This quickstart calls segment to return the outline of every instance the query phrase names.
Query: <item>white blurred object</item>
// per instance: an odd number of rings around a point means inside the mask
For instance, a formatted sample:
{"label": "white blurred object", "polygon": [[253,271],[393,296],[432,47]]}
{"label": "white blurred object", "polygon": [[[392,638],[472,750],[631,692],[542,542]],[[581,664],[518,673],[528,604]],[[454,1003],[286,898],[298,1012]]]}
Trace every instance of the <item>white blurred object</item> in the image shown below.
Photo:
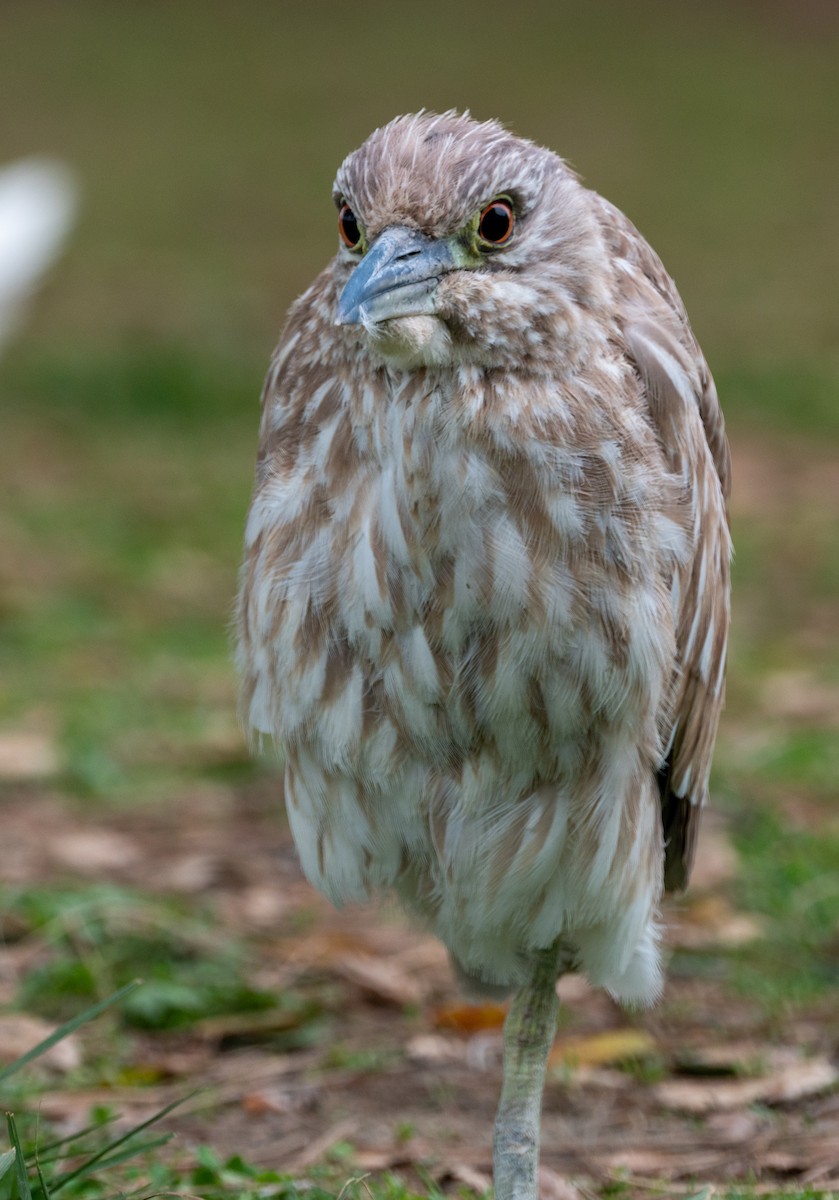
{"label": "white blurred object", "polygon": [[0,170],[0,349],[16,330],[24,313],[26,304],[40,278],[57,258],[77,213],[78,188],[74,174],[61,162],[45,158],[32,157],[15,162]]}

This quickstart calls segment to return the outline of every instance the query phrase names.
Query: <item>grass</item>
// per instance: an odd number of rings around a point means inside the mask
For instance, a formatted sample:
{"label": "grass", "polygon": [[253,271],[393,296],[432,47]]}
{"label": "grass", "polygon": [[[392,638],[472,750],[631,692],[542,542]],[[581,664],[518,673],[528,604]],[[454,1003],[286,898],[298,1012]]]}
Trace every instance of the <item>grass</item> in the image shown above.
{"label": "grass", "polygon": [[[67,787],[80,793],[107,796],[165,787],[173,768],[214,759],[247,770],[247,752],[238,734],[228,632],[254,436],[236,417],[241,408],[254,412],[259,373],[167,348],[148,347],[119,354],[20,357],[7,371],[4,389],[14,411],[3,453],[6,480],[19,498],[7,521],[16,561],[1,602],[4,620],[0,717],[11,722],[47,698],[58,716]],[[31,479],[33,426],[39,428],[39,454],[46,467],[41,479]]]}
{"label": "grass", "polygon": [[[119,1068],[126,1029],[178,1029],[210,1012],[247,1007],[228,990],[220,1008],[213,1008],[213,964],[227,973],[217,954],[203,953],[203,974],[197,990],[200,1012],[188,996],[188,975],[168,919],[169,936],[159,949],[141,940],[139,958],[150,975],[149,983],[131,983],[70,1019],[33,1051],[0,1071],[0,1088],[5,1089],[9,1150],[0,1152],[0,1200],[48,1200],[59,1193],[68,1199],[113,1196],[195,1195],[207,1200],[298,1200],[354,1197],[358,1200],[442,1200],[443,1192],[420,1168],[421,1191],[394,1172],[354,1173],[356,1149],[352,1142],[336,1142],[320,1166],[296,1175],[265,1168],[236,1153],[223,1157],[206,1144],[172,1155],[164,1120],[179,1101],[163,1106],[149,1118],[126,1128],[117,1108],[100,1104],[92,1107],[87,1127],[70,1137],[59,1134],[38,1116],[39,1097],[49,1093],[50,1077],[38,1071],[40,1057],[53,1044],[91,1025],[109,1009],[118,1017],[105,1032],[101,1058],[88,1060],[83,1075],[69,1081],[70,1087],[106,1078],[111,1084],[143,1086],[153,1081],[129,1065]],[[783,998],[787,1010],[811,1001],[818,982],[807,954],[836,928],[836,891],[812,889],[827,852],[813,856],[815,838],[801,839],[777,861],[781,832],[764,816],[760,830],[745,829],[740,844],[748,859],[742,887],[763,889],[745,899],[755,911],[764,911],[775,928],[759,954],[743,960],[733,986],[745,986],[769,1012],[780,994],[763,994],[798,975],[808,988],[787,990]],[[77,967],[90,955],[79,943],[95,948],[108,968],[89,987],[116,976],[124,959],[130,960],[136,937],[123,931],[129,913],[132,925],[157,925],[164,913],[150,913],[148,903],[125,892],[101,892],[74,898],[49,892],[21,894],[8,907],[19,928],[51,929],[51,942],[64,952],[65,930],[73,929]],[[753,1200],[758,1196],[791,1200],[826,1200],[832,1194],[815,1188],[766,1190],[765,1185],[691,1189],[652,1185],[627,1175],[583,1192],[589,1198],[685,1195],[693,1200]],[[83,999],[60,981],[30,975],[20,999],[26,1011],[37,1011],[37,995],[58,999],[63,1010]],[[331,1065],[353,1070],[376,1070],[380,1064],[371,1054],[340,1052]],[[171,1008],[166,983],[163,1004],[155,963],[166,964],[178,1002]],[[414,1138],[415,1128],[401,1123],[395,1129],[400,1142]],[[825,906],[813,920],[804,911],[823,902]],[[69,948],[63,961],[69,973],[75,961]],[[785,959],[780,979],[773,952]],[[804,946],[796,942],[806,927],[811,933]],[[468,1200],[476,1193],[461,1186],[458,1195]],[[641,1086],[662,1077],[638,1075]],[[204,933],[192,917],[194,941]],[[776,934],[788,935],[781,945]]]}
{"label": "grass", "polygon": [[744,909],[766,917],[766,937],[741,949],[733,963],[732,980],[739,989],[776,1015],[835,993],[839,978],[839,831],[807,830],[792,827],[766,806],[750,814],[742,813],[736,823],[737,841],[745,866],[738,890]]}
{"label": "grass", "polygon": [[[9,1149],[0,1152],[0,1200],[49,1200],[60,1193],[67,1200],[118,1194],[122,1196],[198,1195],[204,1200],[226,1200],[234,1195],[239,1200],[334,1200],[336,1193],[348,1198],[366,1196],[381,1200],[413,1200],[417,1196],[396,1176],[386,1173],[370,1185],[366,1177],[345,1179],[342,1161],[353,1147],[335,1146],[335,1163],[315,1170],[306,1180],[253,1165],[237,1154],[222,1160],[210,1147],[197,1146],[192,1165],[183,1169],[162,1161],[155,1155],[170,1139],[170,1135],[149,1135],[149,1130],[162,1121],[179,1104],[177,1100],[125,1131],[114,1134],[112,1126],[118,1114],[102,1106],[91,1112],[91,1124],[73,1135],[55,1138],[28,1112],[20,1123],[13,1111],[6,1114]],[[106,1009],[140,1001],[147,986],[134,982],[67,1021],[45,1040],[0,1071],[0,1084],[28,1069],[55,1044],[96,1020]],[[427,1193],[432,1200],[442,1200],[442,1194],[432,1182]]]}
{"label": "grass", "polygon": [[[91,1194],[86,1184],[92,1171],[117,1167],[128,1159],[157,1150],[168,1138],[141,1139],[140,1135],[172,1108],[168,1107],[116,1137],[108,1136],[107,1127],[113,1118],[103,1110],[95,1112],[92,1124],[76,1135],[44,1143],[37,1124],[28,1119],[21,1133],[15,1114],[9,1111],[6,1115],[10,1149],[0,1154],[0,1195],[5,1200],[46,1200],[63,1190],[67,1196]],[[28,1067],[53,1046],[135,991],[138,985],[133,982],[106,999],[72,1018],[31,1050],[0,1071],[0,1084]],[[80,1159],[69,1169],[61,1170],[67,1159]]]}
{"label": "grass", "polygon": [[147,1029],[168,1029],[186,1026],[205,1017],[277,1007],[281,1002],[279,995],[248,985],[242,943],[220,939],[213,923],[194,908],[152,899],[111,884],[80,888],[28,888],[3,897],[3,911],[27,937],[40,940],[47,949],[42,962],[25,977],[17,1002],[26,1010],[54,1020],[63,1020],[81,1003],[101,996],[143,974],[144,988],[124,1001],[119,1011],[127,1025]]}

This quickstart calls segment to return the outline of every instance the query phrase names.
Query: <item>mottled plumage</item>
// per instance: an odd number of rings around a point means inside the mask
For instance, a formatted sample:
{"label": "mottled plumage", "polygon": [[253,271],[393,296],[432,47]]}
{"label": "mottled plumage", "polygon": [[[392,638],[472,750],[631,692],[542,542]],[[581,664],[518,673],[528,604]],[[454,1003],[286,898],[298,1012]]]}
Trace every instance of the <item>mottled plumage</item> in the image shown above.
{"label": "mottled plumage", "polygon": [[[265,383],[256,488],[248,522],[241,594],[239,655],[246,720],[283,747],[289,819],[307,877],[337,903],[392,890],[443,939],[462,978],[477,986],[508,988],[526,980],[535,952],[559,941],[559,962],[574,963],[624,1002],[650,1002],[661,989],[656,913],[663,887],[684,887],[689,873],[721,706],[728,621],[728,450],[714,385],[674,285],[649,245],[619,211],[584,186],[558,157],[489,123],[451,114],[402,117],[376,132],[340,167],[335,201],[352,209],[362,240],[339,253],[293,307]],[[406,274],[423,254],[435,262],[443,246],[453,261],[413,290],[402,284],[374,294],[369,255]],[[476,215],[499,195],[510,202],[516,225],[503,246],[481,242]]]}

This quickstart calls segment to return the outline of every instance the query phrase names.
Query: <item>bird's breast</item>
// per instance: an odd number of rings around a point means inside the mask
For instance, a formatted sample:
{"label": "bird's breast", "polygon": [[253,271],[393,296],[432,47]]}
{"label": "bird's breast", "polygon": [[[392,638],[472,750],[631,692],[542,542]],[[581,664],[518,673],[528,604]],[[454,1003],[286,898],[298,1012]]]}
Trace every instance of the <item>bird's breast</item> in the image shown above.
{"label": "bird's breast", "polygon": [[[664,549],[666,519],[654,482],[640,478],[635,457],[604,433],[599,442],[498,437],[485,422],[458,422],[456,405],[473,402],[418,383],[370,400],[355,430],[344,412],[336,412],[325,452],[323,429],[285,472],[268,477],[254,506],[244,593],[242,654],[251,720],[287,745],[306,744],[328,770],[345,771],[380,785],[412,763],[462,763],[476,747],[491,747],[508,772],[549,778],[562,756],[579,757],[581,737],[593,721],[647,720],[660,699],[673,650]],[[342,478],[329,476],[329,461],[342,465]],[[337,456],[334,447],[349,439],[354,443]]]}

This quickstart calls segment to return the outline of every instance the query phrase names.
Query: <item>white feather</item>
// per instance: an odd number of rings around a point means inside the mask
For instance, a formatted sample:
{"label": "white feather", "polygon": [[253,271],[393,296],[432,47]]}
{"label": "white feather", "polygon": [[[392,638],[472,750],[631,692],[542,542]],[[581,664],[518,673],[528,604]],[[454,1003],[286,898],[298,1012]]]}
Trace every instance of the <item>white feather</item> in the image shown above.
{"label": "white feather", "polygon": [[78,205],[78,186],[75,176],[64,164],[49,159],[29,158],[0,169],[0,344],[10,338],[21,321],[25,306],[39,280],[58,256],[75,218]]}

